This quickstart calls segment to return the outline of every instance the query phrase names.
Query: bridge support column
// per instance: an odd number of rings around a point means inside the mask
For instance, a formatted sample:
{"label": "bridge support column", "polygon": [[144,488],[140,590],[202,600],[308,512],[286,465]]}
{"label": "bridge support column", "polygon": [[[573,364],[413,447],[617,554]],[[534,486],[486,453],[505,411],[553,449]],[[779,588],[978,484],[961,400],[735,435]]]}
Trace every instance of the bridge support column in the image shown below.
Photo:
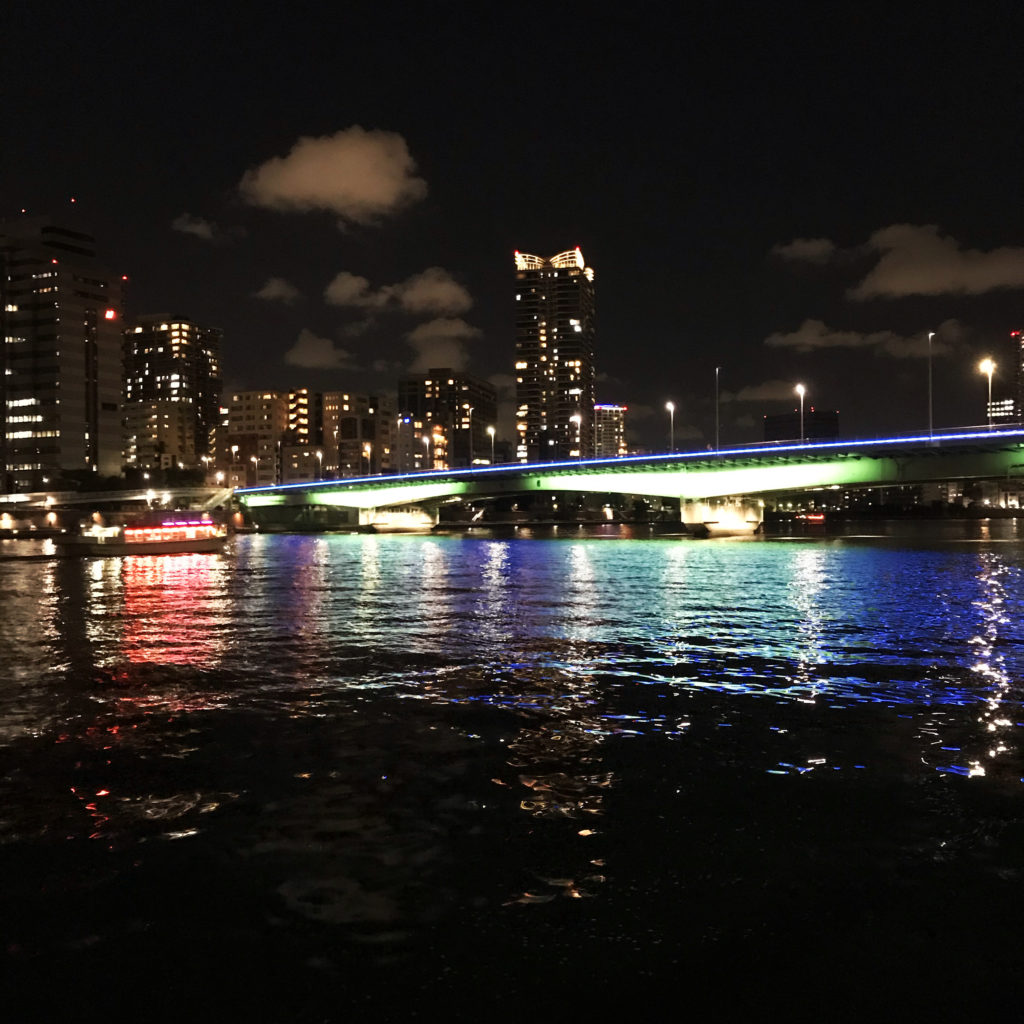
{"label": "bridge support column", "polygon": [[692,533],[702,536],[730,536],[751,535],[759,529],[763,520],[764,502],[760,499],[737,497],[728,497],[699,500],[680,500],[680,519]]}

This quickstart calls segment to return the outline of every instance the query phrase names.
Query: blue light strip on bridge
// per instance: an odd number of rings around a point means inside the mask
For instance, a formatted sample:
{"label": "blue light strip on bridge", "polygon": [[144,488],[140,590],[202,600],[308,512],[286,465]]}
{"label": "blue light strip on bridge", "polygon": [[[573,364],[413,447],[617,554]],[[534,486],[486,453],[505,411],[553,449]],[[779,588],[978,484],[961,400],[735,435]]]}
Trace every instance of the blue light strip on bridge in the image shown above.
{"label": "blue light strip on bridge", "polygon": [[994,428],[973,430],[957,433],[896,436],[891,438],[801,443],[757,442],[737,448],[582,460],[578,459],[537,464],[521,463],[508,463],[461,469],[433,470],[414,473],[351,477],[236,489],[237,494],[253,494],[298,489],[345,487],[362,484],[380,485],[403,481],[447,480],[460,477],[474,478],[488,474],[526,473],[559,469],[608,468],[640,463],[692,461],[764,453],[824,451],[913,443],[931,444],[936,442],[981,439],[991,440],[1016,438],[1024,442],[1024,428],[1005,430]]}

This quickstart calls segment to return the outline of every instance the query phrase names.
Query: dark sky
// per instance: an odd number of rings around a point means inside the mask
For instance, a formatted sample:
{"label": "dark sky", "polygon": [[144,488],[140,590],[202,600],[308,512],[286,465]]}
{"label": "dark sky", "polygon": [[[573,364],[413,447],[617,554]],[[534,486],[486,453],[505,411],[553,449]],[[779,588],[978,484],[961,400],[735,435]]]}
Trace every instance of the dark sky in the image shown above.
{"label": "dark sky", "polygon": [[927,417],[927,332],[934,331],[935,425],[976,423],[984,417],[985,382],[975,367],[982,354],[997,358],[996,393],[1010,382],[1006,334],[1023,323],[1021,28],[1017,5],[854,5],[394,3],[260,6],[42,4],[13,4],[0,16],[3,129],[0,150],[0,218],[26,209],[85,222],[113,267],[130,276],[126,313],[175,312],[224,329],[228,387],[392,388],[403,369],[462,360],[472,373],[512,378],[513,250],[549,255],[578,244],[596,273],[598,398],[631,406],[635,440],[660,448],[667,442],[666,399],[677,402],[676,435],[699,447],[714,435],[714,368],[721,365],[723,442],[759,439],[762,414],[794,408],[793,383],[806,383],[809,403],[839,410],[843,432],[860,436],[923,427]]}

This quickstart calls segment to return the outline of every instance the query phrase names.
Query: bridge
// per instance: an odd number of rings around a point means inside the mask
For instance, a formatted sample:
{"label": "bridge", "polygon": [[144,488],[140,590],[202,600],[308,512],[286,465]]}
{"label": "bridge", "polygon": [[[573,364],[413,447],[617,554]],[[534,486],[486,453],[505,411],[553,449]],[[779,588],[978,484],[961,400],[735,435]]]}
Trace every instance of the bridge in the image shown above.
{"label": "bridge", "polygon": [[834,487],[890,486],[952,480],[997,479],[1008,481],[1024,479],[1024,426],[995,429],[972,428],[876,439],[806,442],[770,442],[704,451],[533,464],[508,464],[383,476],[360,477],[238,489],[235,494],[257,522],[272,525],[428,526],[437,522],[439,505],[450,501],[555,492],[615,494],[679,500],[681,522],[729,533],[755,528],[761,522],[764,496],[774,493]]}

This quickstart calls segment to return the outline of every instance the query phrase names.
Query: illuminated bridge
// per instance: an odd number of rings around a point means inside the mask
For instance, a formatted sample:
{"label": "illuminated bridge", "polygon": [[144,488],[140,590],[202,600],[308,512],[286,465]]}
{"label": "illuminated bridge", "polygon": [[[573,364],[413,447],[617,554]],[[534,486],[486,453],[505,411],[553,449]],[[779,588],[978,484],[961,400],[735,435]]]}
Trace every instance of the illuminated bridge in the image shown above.
{"label": "illuminated bridge", "polygon": [[536,464],[511,464],[239,489],[235,494],[257,523],[270,526],[395,526],[436,524],[442,503],[542,493],[612,494],[678,500],[682,523],[731,530],[756,527],[761,521],[764,495],[820,488],[889,486],[951,480],[998,479],[1008,483],[1024,477],[1024,426],[1001,429],[974,428],[880,439],[800,443],[772,442],[708,451]]}

